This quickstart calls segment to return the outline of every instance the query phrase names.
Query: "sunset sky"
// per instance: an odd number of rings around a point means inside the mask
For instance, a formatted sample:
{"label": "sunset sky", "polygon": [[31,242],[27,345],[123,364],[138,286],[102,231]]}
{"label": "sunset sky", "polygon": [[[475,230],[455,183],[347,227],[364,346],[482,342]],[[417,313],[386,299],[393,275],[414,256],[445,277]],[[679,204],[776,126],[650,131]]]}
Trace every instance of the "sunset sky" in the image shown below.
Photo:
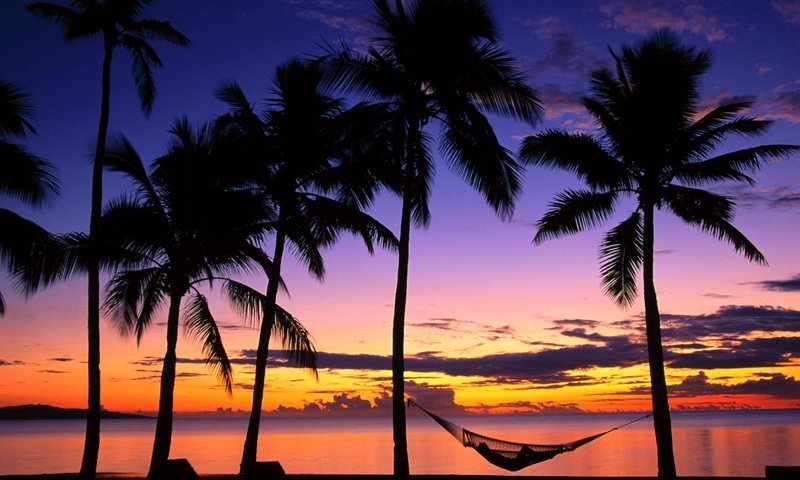
{"label": "sunset sky", "polygon": [[[451,412],[532,412],[644,410],[650,409],[642,300],[623,311],[601,292],[596,251],[605,228],[533,246],[534,226],[557,191],[580,185],[566,174],[530,167],[512,221],[502,222],[470,187],[438,160],[430,229],[412,233],[406,346],[407,392],[435,410]],[[676,409],[735,408],[800,408],[800,156],[771,163],[755,175],[757,185],[717,185],[712,190],[734,197],[739,207],[735,223],[767,256],[768,268],[749,263],[730,247],[664,213],[656,215],[656,284],[661,309],[672,407]],[[593,125],[580,104],[591,71],[611,64],[608,49],[635,43],[657,28],[670,27],[689,45],[713,50],[716,59],[701,88],[705,108],[736,98],[755,101],[751,114],[776,121],[769,133],[755,140],[732,140],[722,151],[762,143],[800,143],[800,0],[746,1],[511,1],[490,1],[505,45],[515,55],[546,107],[544,123],[534,126],[493,119],[499,139],[514,152],[523,137],[549,127],[594,133]],[[116,52],[112,76],[111,131],[124,133],[147,161],[164,152],[172,119],[185,113],[197,125],[227,110],[211,93],[225,81],[236,80],[251,100],[266,98],[275,67],[294,56],[320,55],[324,43],[366,47],[373,32],[371,3],[364,0],[161,0],[148,7],[143,17],[168,20],[193,42],[189,49],[153,42],[165,66],[155,72],[158,91],[152,115],[145,117],[139,109],[126,52]],[[284,278],[291,294],[278,300],[310,329],[320,353],[319,382],[302,370],[282,366],[283,357],[277,354],[267,373],[266,408],[288,415],[301,412],[375,413],[389,407],[391,332],[396,256],[383,250],[370,257],[359,241],[345,237],[326,254],[327,278],[318,283],[290,258],[284,262]],[[18,142],[58,166],[63,195],[49,208],[34,212],[4,197],[0,201],[57,233],[88,229],[90,160],[98,120],[102,47],[99,39],[63,43],[61,29],[27,13],[21,0],[4,0],[0,6],[0,79],[17,83],[32,95],[37,133]],[[85,278],[77,278],[25,300],[2,274],[0,288],[7,300],[7,315],[0,319],[0,406],[33,403],[86,407],[86,321]],[[175,399],[176,411],[248,410],[257,332],[234,316],[215,290],[209,292],[235,371],[233,396],[228,396],[204,364],[199,347],[181,336]],[[156,411],[160,362],[165,346],[163,323],[151,329],[139,346],[102,322],[102,402],[107,410]],[[400,201],[384,193],[369,211],[396,233],[400,215]],[[128,183],[111,173],[106,174],[106,199],[128,192]],[[263,291],[266,279],[254,275],[243,280]]]}

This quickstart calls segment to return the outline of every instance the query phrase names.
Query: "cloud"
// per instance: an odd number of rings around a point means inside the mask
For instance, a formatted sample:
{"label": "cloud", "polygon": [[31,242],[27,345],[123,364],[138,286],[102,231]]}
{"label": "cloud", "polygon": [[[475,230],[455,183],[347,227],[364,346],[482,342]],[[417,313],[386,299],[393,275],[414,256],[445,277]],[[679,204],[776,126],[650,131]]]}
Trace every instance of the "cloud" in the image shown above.
{"label": "cloud", "polygon": [[601,6],[600,11],[608,17],[610,28],[623,30],[628,33],[645,34],[657,29],[668,28],[678,33],[690,33],[703,37],[710,42],[724,41],[731,39],[727,29],[730,25],[724,25],[718,15],[711,14],[705,7],[696,1],[680,2],[660,2],[636,0],[612,0]]}
{"label": "cloud", "polygon": [[772,337],[750,340],[742,340],[734,341],[724,347],[680,354],[670,353],[665,353],[665,361],[672,368],[708,369],[727,368],[755,368],[769,366],[779,366],[791,364],[794,353],[800,351],[800,337]]}
{"label": "cloud", "polygon": [[535,24],[537,36],[549,44],[549,53],[543,58],[532,64],[531,75],[535,77],[547,72],[557,72],[575,76],[583,82],[587,79],[592,71],[605,67],[606,63],[595,56],[591,49],[585,42],[581,40],[577,33],[565,27],[559,18],[551,17],[544,17]]}
{"label": "cloud", "polygon": [[[631,366],[642,362],[646,357],[644,345],[631,343],[628,335],[614,337],[586,333],[582,328],[561,332],[566,336],[591,340],[595,344],[563,347],[535,352],[502,353],[475,357],[445,357],[435,352],[425,352],[406,357],[405,366],[407,373],[439,373],[455,376],[478,376],[490,378],[499,383],[511,383],[528,382],[542,384],[563,384],[579,381],[588,381],[590,377],[577,376],[567,372],[599,367]],[[354,354],[318,352],[319,369],[385,371],[391,370],[391,358],[387,355]],[[232,363],[252,363],[252,351],[244,351],[242,357],[231,359]],[[178,359],[178,363],[202,363],[204,359]],[[286,362],[274,365],[290,367]]]}
{"label": "cloud", "polygon": [[7,361],[3,359],[0,359],[0,366],[10,366],[23,365],[27,364],[24,361],[18,360]]}
{"label": "cloud", "polygon": [[791,24],[800,26],[800,0],[773,0],[770,4],[772,8],[780,14],[785,21]]}
{"label": "cloud", "polygon": [[[389,388],[384,388],[379,395],[370,400],[352,392],[344,392],[334,393],[333,398],[327,401],[320,399],[304,403],[303,407],[288,407],[280,404],[275,410],[265,412],[272,416],[286,417],[333,416],[390,416],[392,411],[392,398]],[[431,385],[407,380],[404,385],[408,396],[418,401],[427,408],[438,413],[450,415],[468,413],[463,407],[455,403],[455,392],[451,388]],[[409,410],[413,414],[419,410]]]}
{"label": "cloud", "polygon": [[71,362],[75,359],[68,357],[54,357],[56,358],[52,358],[46,359],[49,361],[59,362],[66,363]]}
{"label": "cloud", "polygon": [[42,369],[44,370],[40,370],[36,371],[39,373],[54,374],[66,374],[70,372],[60,370],[46,369]]}
{"label": "cloud", "polygon": [[582,127],[575,130],[585,131],[587,125],[590,130],[593,126],[589,118],[582,103],[582,99],[586,92],[582,90],[573,90],[565,89],[561,84],[555,84],[549,83],[538,86],[538,90],[545,109],[545,117],[552,120],[569,115],[576,115],[581,118],[585,118],[585,122],[581,123]]}
{"label": "cloud", "polygon": [[764,117],[770,119],[778,119],[787,121],[793,123],[800,123],[800,82],[795,82],[790,84],[777,87],[762,97],[757,106],[757,112]]}
{"label": "cloud", "polygon": [[691,340],[708,337],[718,337],[724,335],[734,335],[738,337],[744,337],[753,332],[770,333],[781,332],[800,333],[800,311],[781,307],[765,306],[730,305],[721,307],[715,312],[710,314],[690,315],[662,314],[662,333],[665,338],[677,341]]}
{"label": "cloud", "polygon": [[584,410],[580,409],[577,404],[573,403],[541,402],[518,401],[514,402],[506,402],[490,405],[482,405],[478,407],[467,407],[471,413],[477,413],[488,414],[494,412],[501,411],[507,414],[515,414],[519,413],[530,414],[554,414],[577,413],[585,413]]}
{"label": "cloud", "polygon": [[[484,340],[491,341],[497,341],[506,338],[517,338],[517,331],[510,325],[497,326],[480,322],[469,320],[462,320],[454,318],[444,317],[446,318],[433,318],[422,322],[410,323],[408,327],[437,330],[448,332],[454,332],[468,334],[472,335],[477,334],[481,335]],[[428,342],[431,343],[440,343],[438,342]]]}
{"label": "cloud", "polygon": [[770,290],[790,292],[800,291],[800,273],[791,278],[780,280],[767,280],[753,283],[760,286],[766,290]]}
{"label": "cloud", "polygon": [[300,18],[320,23],[332,29],[352,33],[361,33],[367,31],[370,27],[368,20],[362,16],[352,13],[360,5],[356,2],[348,1],[316,0],[283,0],[290,5],[290,11],[296,16]]}
{"label": "cloud", "polygon": [[727,196],[733,197],[738,205],[744,208],[755,209],[765,209],[790,210],[800,208],[800,192],[794,186],[764,186],[760,185],[752,186],[745,184],[739,184],[735,185],[727,186],[718,189],[718,192]]}
{"label": "cloud", "polygon": [[679,385],[670,388],[670,395],[676,397],[692,397],[706,395],[768,395],[776,398],[789,399],[800,399],[800,381],[780,373],[761,374],[759,379],[746,381],[738,384],[711,383],[703,370],[696,375],[685,378]]}
{"label": "cloud", "polygon": [[601,322],[595,320],[583,319],[558,319],[551,322],[556,325],[551,329],[557,330],[561,330],[565,327],[569,326],[576,327],[584,327],[595,328],[601,324]]}
{"label": "cloud", "polygon": [[[791,362],[796,352],[800,350],[800,337],[795,335],[800,332],[800,311],[778,307],[777,306],[722,306],[715,313],[700,315],[662,314],[662,333],[667,349],[665,356],[667,363],[674,368],[714,369],[719,368],[747,368],[786,365]],[[685,352],[687,343],[695,343],[704,346],[696,351]],[[625,328],[641,328],[641,325],[625,324]]]}

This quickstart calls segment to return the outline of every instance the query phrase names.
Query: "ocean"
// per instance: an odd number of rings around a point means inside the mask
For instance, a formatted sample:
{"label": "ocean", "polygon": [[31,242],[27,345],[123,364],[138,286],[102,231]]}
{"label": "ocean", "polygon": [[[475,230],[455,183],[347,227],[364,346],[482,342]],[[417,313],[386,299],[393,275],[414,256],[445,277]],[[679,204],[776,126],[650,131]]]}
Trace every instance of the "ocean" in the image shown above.
{"label": "ocean", "polygon": [[[673,435],[678,474],[682,476],[764,476],[764,465],[800,465],[800,410],[770,411],[673,412]],[[392,473],[391,418],[263,419],[258,460],[279,460],[287,473]],[[32,421],[0,421],[0,474],[18,474],[74,472],[79,468],[83,444],[84,422],[74,420],[36,420]],[[650,476],[656,474],[656,452],[651,420],[647,419],[611,433],[578,449],[520,471],[516,475],[539,475]],[[469,429],[488,436],[526,443],[560,444],[600,432],[637,418],[638,414],[570,414],[564,415],[458,416],[449,419]],[[246,419],[175,419],[171,458],[187,457],[199,473],[237,473],[246,424]],[[411,474],[512,474],[489,464],[474,451],[463,447],[428,417],[413,415],[407,420]],[[143,472],[147,469],[155,424],[153,419],[103,420],[99,468],[102,472]]]}

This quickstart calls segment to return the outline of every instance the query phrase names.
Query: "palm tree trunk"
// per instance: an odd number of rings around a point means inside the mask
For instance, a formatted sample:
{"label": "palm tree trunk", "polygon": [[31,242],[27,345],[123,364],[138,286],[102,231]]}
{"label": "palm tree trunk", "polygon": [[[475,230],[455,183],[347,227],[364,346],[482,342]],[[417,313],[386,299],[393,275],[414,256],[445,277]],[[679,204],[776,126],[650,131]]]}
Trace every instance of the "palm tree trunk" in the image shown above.
{"label": "palm tree trunk", "polygon": [[88,280],[87,311],[88,349],[87,359],[88,379],[88,406],[84,448],[79,478],[86,480],[94,480],[96,472],[100,440],[101,389],[100,362],[100,345],[99,316],[100,304],[99,259],[95,249],[99,241],[99,224],[102,211],[102,175],[110,108],[110,75],[113,45],[106,41],[102,75],[102,87],[101,110],[92,175],[91,207],[89,233],[90,252],[87,266]]}
{"label": "palm tree trunk", "polygon": [[676,478],[676,470],[672,443],[671,424],[668,399],[660,325],[660,318],[654,281],[654,207],[651,205],[644,208],[643,253],[643,269],[646,333],[647,339],[654,426],[656,439],[658,462],[658,478],[663,480],[667,479],[671,480]]}
{"label": "palm tree trunk", "polygon": [[275,316],[275,309],[277,298],[277,293],[280,282],[280,273],[282,257],[284,251],[286,236],[283,228],[279,227],[276,236],[276,241],[272,263],[272,267],[269,275],[264,308],[264,316],[261,323],[255,369],[255,376],[251,411],[240,466],[240,473],[246,473],[249,468],[256,463],[257,457],[259,429],[262,410],[264,387],[271,332]]}
{"label": "palm tree trunk", "polygon": [[166,464],[170,453],[173,418],[173,400],[176,372],[176,350],[181,302],[184,290],[173,288],[170,298],[169,310],[167,324],[167,347],[163,362],[160,387],[159,406],[151,460],[147,478],[151,479],[158,478],[160,472]]}
{"label": "palm tree trunk", "polygon": [[409,478],[409,466],[406,429],[406,415],[404,393],[404,324],[407,296],[410,232],[412,204],[411,199],[411,188],[407,185],[404,190],[401,218],[400,235],[398,251],[398,268],[395,298],[392,337],[392,399],[394,454],[394,477],[400,479]]}

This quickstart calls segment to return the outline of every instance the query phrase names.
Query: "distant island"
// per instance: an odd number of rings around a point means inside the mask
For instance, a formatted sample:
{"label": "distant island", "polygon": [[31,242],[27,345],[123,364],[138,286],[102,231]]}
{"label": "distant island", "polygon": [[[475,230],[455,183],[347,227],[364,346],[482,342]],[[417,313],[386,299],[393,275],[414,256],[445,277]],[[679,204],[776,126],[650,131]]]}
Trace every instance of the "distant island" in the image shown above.
{"label": "distant island", "polygon": [[[48,405],[32,405],[24,405],[0,407],[0,420],[46,420],[69,419],[86,419],[86,409],[68,408],[61,408]],[[101,418],[108,419],[139,419],[152,418],[141,415],[107,411],[103,410],[101,413]]]}

